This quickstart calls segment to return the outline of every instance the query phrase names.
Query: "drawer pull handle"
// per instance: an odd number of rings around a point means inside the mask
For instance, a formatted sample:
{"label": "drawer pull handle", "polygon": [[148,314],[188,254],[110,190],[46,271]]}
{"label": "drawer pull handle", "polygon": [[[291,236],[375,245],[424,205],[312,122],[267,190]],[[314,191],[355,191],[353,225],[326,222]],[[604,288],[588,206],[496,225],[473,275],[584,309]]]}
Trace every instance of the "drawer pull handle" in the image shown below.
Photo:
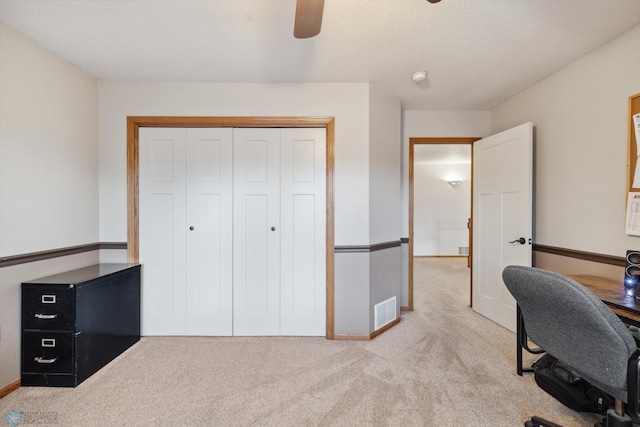
{"label": "drawer pull handle", "polygon": [[35,357],[34,359],[37,363],[42,364],[52,364],[56,362],[57,361],[57,357],[56,357],[52,359],[45,359],[41,357]]}
{"label": "drawer pull handle", "polygon": [[43,314],[37,313],[36,312],[35,317],[39,319],[50,320],[54,319],[59,315],[57,314]]}
{"label": "drawer pull handle", "polygon": [[42,295],[41,299],[42,303],[56,304],[56,295]]}
{"label": "drawer pull handle", "polygon": [[41,347],[56,347],[56,340],[52,338],[43,338],[41,341]]}

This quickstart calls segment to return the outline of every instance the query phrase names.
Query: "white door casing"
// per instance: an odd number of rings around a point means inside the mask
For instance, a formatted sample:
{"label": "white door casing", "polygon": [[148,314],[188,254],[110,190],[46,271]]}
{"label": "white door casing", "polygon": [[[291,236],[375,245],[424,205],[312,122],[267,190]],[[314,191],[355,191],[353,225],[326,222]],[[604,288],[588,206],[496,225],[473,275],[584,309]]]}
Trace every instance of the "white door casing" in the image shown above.
{"label": "white door casing", "polygon": [[[516,303],[502,281],[502,270],[508,265],[522,265],[531,266],[532,252],[531,242],[532,236],[532,215],[533,127],[532,123],[527,123],[475,142],[473,146],[473,257],[472,261],[473,305],[474,310],[510,330],[515,332],[516,324]],[[524,245],[519,242],[520,238],[524,238]]]}

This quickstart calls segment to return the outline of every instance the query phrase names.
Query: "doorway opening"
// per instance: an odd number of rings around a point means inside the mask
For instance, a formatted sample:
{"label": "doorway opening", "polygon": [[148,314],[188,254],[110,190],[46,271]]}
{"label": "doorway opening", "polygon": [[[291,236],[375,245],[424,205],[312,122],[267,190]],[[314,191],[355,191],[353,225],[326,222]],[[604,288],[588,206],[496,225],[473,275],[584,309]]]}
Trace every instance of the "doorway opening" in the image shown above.
{"label": "doorway opening", "polygon": [[[467,257],[467,266],[471,269],[472,245],[472,204],[473,184],[472,144],[481,138],[410,138],[409,153],[409,310],[413,310],[413,271],[414,257]],[[471,271],[469,271],[469,305],[472,306],[472,296]]]}

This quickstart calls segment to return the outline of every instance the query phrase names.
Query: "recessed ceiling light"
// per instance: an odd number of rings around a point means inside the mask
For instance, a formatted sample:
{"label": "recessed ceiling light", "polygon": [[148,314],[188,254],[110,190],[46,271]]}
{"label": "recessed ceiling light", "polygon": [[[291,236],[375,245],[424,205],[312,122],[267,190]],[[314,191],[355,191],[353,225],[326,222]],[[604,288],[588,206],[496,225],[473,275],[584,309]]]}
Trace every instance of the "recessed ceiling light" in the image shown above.
{"label": "recessed ceiling light", "polygon": [[419,83],[425,80],[428,74],[428,72],[424,70],[414,72],[411,76],[412,80],[416,83]]}

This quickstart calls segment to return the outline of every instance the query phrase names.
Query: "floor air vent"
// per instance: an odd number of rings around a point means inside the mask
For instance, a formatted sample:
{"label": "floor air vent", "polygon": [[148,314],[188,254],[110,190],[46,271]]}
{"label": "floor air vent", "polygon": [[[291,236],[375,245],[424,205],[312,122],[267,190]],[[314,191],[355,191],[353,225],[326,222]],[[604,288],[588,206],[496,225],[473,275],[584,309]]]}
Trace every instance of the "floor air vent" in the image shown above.
{"label": "floor air vent", "polygon": [[395,296],[391,298],[375,305],[374,308],[374,312],[375,330],[377,330],[391,322],[396,319],[396,298]]}

